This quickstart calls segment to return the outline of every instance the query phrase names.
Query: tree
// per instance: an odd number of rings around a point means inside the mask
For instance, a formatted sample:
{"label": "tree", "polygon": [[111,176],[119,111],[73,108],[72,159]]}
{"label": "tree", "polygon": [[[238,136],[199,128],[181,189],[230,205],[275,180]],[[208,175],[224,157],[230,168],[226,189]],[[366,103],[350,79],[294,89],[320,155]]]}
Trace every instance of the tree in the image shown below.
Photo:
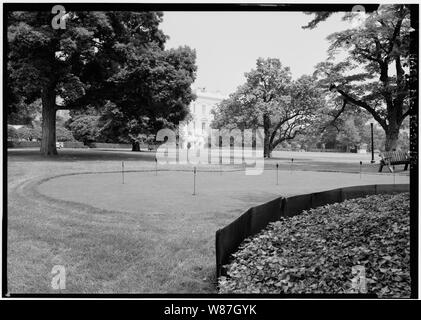
{"label": "tree", "polygon": [[[344,10],[344,6],[348,6],[340,4],[340,10],[322,11],[315,11],[317,12],[308,11],[304,12],[305,14],[312,15],[314,14],[314,18],[305,26],[302,26],[303,29],[314,29],[319,23],[327,20],[331,16],[335,13],[340,12],[347,11],[349,12],[344,15],[343,20],[347,20],[356,14],[365,14],[365,12],[372,12],[378,9],[379,5],[377,4],[366,4],[363,6],[361,5],[349,4],[349,10]],[[332,8],[332,6],[329,7]]]}
{"label": "tree", "polygon": [[7,139],[10,140],[17,140],[19,137],[17,130],[13,127],[11,126],[7,126]]}
{"label": "tree", "polygon": [[116,84],[114,88],[113,100],[107,102],[98,123],[100,127],[99,133],[103,139],[132,143],[133,151],[140,151],[139,142],[144,142],[145,137],[156,134],[158,130],[165,127],[174,129],[179,122],[185,119],[189,112],[188,106],[195,96],[190,88],[195,79],[196,67],[195,63],[196,55],[194,51],[187,47],[181,47],[177,49],[163,50],[150,50],[142,55],[141,59],[136,55],[129,59],[127,67],[114,76],[113,80]]}
{"label": "tree", "polygon": [[23,125],[30,126],[38,114],[39,115],[41,112],[41,103],[40,98],[31,103],[25,103],[24,99],[21,96],[16,103],[9,103],[7,110],[7,123],[17,125]]}
{"label": "tree", "polygon": [[86,146],[93,142],[97,140],[98,132],[98,122],[99,116],[90,114],[86,115],[85,114],[81,114],[73,117],[69,119],[66,125],[72,133],[73,137],[77,140],[83,142]]}
{"label": "tree", "polygon": [[345,147],[346,151],[349,151],[351,147],[355,148],[360,144],[361,140],[360,131],[356,125],[355,126],[355,122],[353,118],[349,118],[344,122],[344,126],[341,129],[337,137],[337,141],[342,145]]}
{"label": "tree", "polygon": [[75,139],[71,131],[64,127],[65,126],[59,125],[61,126],[57,126],[56,131],[57,141],[63,142],[70,141],[75,141]]}
{"label": "tree", "polygon": [[[61,109],[74,109],[83,108],[89,105],[103,106],[107,100],[112,100],[123,82],[127,84],[125,76],[132,77],[133,81],[139,80],[127,69],[135,67],[135,61],[141,61],[145,52],[164,50],[164,44],[166,37],[158,27],[162,19],[162,12],[136,12],[118,11],[100,12],[96,11],[68,12],[62,18],[65,22],[65,29],[53,29],[51,23],[53,16],[50,12],[15,12],[7,12],[8,54],[8,86],[7,91],[10,108],[19,102],[19,97],[24,97],[25,103],[30,103],[38,98],[42,100],[42,130],[41,153],[45,155],[56,155],[56,110]],[[58,104],[58,96],[63,102]]]}
{"label": "tree", "polygon": [[[340,105],[338,102],[338,112],[334,120],[349,106],[361,108],[369,112],[384,130],[386,135],[385,150],[391,150],[396,149],[401,125],[410,112],[409,85],[409,35],[410,31],[409,8],[404,5],[385,5],[379,7],[378,11],[366,15],[365,25],[334,33],[328,37],[331,43],[329,50],[330,57],[327,62],[321,63],[317,66],[315,74],[319,79],[321,85],[327,88],[343,101]],[[346,50],[347,56],[345,60],[337,62],[333,59],[340,50]],[[348,13],[347,17],[351,19],[353,15]]]}
{"label": "tree", "polygon": [[326,145],[332,146],[336,149],[342,149],[348,152],[352,146],[354,149],[363,143],[363,136],[368,124],[369,115],[364,110],[354,109],[349,109],[338,117],[334,123],[328,123],[327,130],[322,130],[321,133],[322,140]]}
{"label": "tree", "polygon": [[246,74],[246,83],[238,88],[229,98],[221,102],[214,112],[215,119],[212,127],[236,127],[241,130],[263,127],[264,133],[264,156],[269,158],[273,149],[283,141],[292,139],[307,128],[316,117],[316,111],[322,104],[321,94],[314,84],[312,77],[304,76],[295,81],[291,81],[291,75],[288,67],[284,67],[278,59],[265,59],[259,58],[255,69]]}
{"label": "tree", "polygon": [[17,132],[19,139],[30,141],[35,140],[39,140],[41,137],[41,132],[40,128],[33,127],[27,126],[23,126],[17,130]]}

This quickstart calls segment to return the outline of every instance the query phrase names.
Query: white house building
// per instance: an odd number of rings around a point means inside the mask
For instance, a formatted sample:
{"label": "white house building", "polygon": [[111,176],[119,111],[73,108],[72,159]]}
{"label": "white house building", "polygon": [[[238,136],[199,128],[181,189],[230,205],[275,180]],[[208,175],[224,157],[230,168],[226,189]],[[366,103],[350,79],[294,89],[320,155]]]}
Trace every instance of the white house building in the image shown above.
{"label": "white house building", "polygon": [[194,90],[197,97],[190,105],[190,112],[192,119],[179,125],[180,143],[182,148],[186,148],[189,142],[192,147],[194,146],[198,147],[203,145],[204,146],[208,136],[208,131],[213,118],[211,111],[215,108],[217,104],[227,97],[218,92],[210,92],[203,88],[198,88]]}

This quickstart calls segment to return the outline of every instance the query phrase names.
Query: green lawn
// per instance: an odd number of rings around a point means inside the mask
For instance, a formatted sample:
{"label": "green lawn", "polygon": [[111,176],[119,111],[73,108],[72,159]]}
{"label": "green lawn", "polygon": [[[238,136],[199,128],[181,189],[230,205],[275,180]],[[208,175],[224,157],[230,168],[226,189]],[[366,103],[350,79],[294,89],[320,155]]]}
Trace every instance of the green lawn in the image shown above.
{"label": "green lawn", "polygon": [[[13,150],[8,152],[8,291],[12,293],[53,293],[58,291],[51,289],[51,270],[54,265],[63,265],[66,269],[66,293],[216,293],[214,242],[215,231],[229,223],[250,207],[283,195],[297,194],[356,184],[393,183],[393,176],[389,174],[374,174],[377,166],[366,165],[366,173],[360,178],[359,174],[351,173],[299,171],[298,169],[325,171],[327,167],[339,171],[355,172],[353,163],[332,161],[325,159],[296,159],[293,173],[289,172],[289,163],[281,158],[265,162],[267,166],[273,169],[275,162],[282,162],[279,174],[279,185],[276,185],[276,171],[267,169],[262,176],[245,176],[243,172],[199,172],[197,176],[197,195],[192,197],[193,177],[191,172],[160,171],[157,176],[152,172],[126,172],[124,186],[119,172],[121,161],[125,161],[125,168],[130,171],[154,169],[154,154],[114,151],[62,150],[60,156],[50,159],[39,156],[36,150]],[[396,183],[406,183],[410,180],[407,173],[400,172],[395,177]],[[160,165],[160,169],[192,169],[187,166],[169,167]],[[111,172],[92,174],[64,175],[82,172]],[[222,170],[233,169],[226,166]]]}

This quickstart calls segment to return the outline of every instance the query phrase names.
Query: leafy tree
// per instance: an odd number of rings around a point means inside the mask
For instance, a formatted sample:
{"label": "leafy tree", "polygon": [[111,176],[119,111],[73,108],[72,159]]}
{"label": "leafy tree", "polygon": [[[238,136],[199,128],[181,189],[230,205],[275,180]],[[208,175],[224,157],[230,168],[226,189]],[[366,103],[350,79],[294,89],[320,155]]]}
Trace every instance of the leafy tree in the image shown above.
{"label": "leafy tree", "polygon": [[[350,108],[340,114],[332,123],[332,119],[335,115],[332,111],[332,101],[328,100],[326,105],[318,111],[322,114],[312,123],[311,130],[307,130],[305,134],[300,135],[298,139],[305,149],[314,148],[321,148],[323,143],[326,149],[338,149],[349,151],[349,147],[355,147],[365,143],[371,151],[371,131],[370,122],[372,122],[372,117],[364,109],[356,109]],[[374,127],[374,141],[375,149],[379,149],[384,150],[385,135],[382,128],[375,124]]]}
{"label": "leafy tree", "polygon": [[336,127],[330,126],[332,127],[328,127],[325,131],[323,131],[322,135],[319,135],[316,147],[319,147],[323,149],[339,149],[340,147],[338,144],[338,136],[340,132]]}
{"label": "leafy tree", "polygon": [[346,152],[350,150],[350,146],[354,148],[360,144],[361,140],[360,132],[355,123],[353,118],[348,118],[344,123],[344,125],[339,133],[337,137],[337,141],[346,148]]}
{"label": "leafy tree", "polygon": [[[159,12],[129,12],[125,11],[93,12],[67,12],[63,18],[66,25],[65,29],[53,29],[51,23],[53,16],[50,12],[15,12],[7,12],[8,54],[8,100],[11,108],[16,105],[20,97],[24,97],[24,103],[30,103],[38,98],[42,100],[42,130],[41,153],[45,155],[57,154],[55,143],[56,139],[56,111],[60,109],[78,109],[90,106],[102,107],[109,101],[116,100],[116,105],[120,107],[123,102],[133,100],[134,95],[143,95],[146,86],[142,86],[143,75],[149,74],[146,61],[158,51],[157,55],[163,54],[166,37],[158,27],[163,15]],[[159,103],[151,100],[151,95],[147,93],[142,104],[131,103],[127,108],[154,108]],[[124,87],[139,88],[135,93],[130,93],[130,97],[122,97],[129,92]],[[172,66],[180,72],[184,65],[177,67],[177,59]],[[179,99],[177,106],[186,103],[187,99]],[[168,65],[174,61],[167,60]],[[172,103],[171,108],[177,108]],[[56,102],[62,100],[61,104]]]}
{"label": "leafy tree", "polygon": [[[306,26],[302,26],[303,29],[314,29],[319,23],[327,20],[331,16],[335,13],[339,12],[338,10],[332,10],[328,11],[319,11],[315,12],[309,11],[303,13],[310,15],[314,15],[314,17]],[[344,15],[343,20],[347,20],[359,12],[363,14],[366,12],[372,12],[379,9],[379,4],[365,4],[364,6],[352,4],[350,3],[348,12]],[[340,11],[343,12],[344,5],[341,4]]]}
{"label": "leafy tree", "polygon": [[313,14],[315,15],[313,19],[305,26],[301,27],[304,29],[314,29],[319,23],[328,19],[331,15],[335,13],[334,11],[325,11],[311,12],[312,11],[303,13],[311,15]]}
{"label": "leafy tree", "polygon": [[75,139],[71,131],[64,127],[65,126],[59,125],[61,126],[57,126],[56,131],[57,141],[63,142],[70,141],[75,141]]}
{"label": "leafy tree", "polygon": [[77,140],[82,142],[86,145],[88,145],[96,140],[98,133],[98,120],[99,116],[93,115],[86,115],[82,114],[71,118],[66,124],[72,133],[73,137]]}
{"label": "leafy tree", "polygon": [[11,126],[7,126],[7,139],[10,140],[17,140],[19,137],[17,130],[13,127]]}
{"label": "leafy tree", "polygon": [[[329,50],[330,59],[318,65],[315,74],[320,79],[320,84],[332,91],[332,100],[336,97],[337,105],[337,113],[334,120],[350,106],[365,109],[378,123],[386,133],[385,150],[391,150],[396,149],[401,125],[410,112],[409,85],[409,37],[410,29],[409,8],[404,5],[385,5],[380,7],[378,11],[367,14],[364,25],[339,32],[334,33],[328,37],[331,43]],[[334,61],[334,56],[343,49],[348,54],[344,61]],[[351,13],[346,15],[350,20],[354,15]],[[342,104],[338,102],[338,98],[342,100]]]}
{"label": "leafy tree", "polygon": [[7,114],[7,122],[11,124],[18,125],[31,125],[34,120],[41,112],[41,103],[40,98],[31,103],[25,103],[24,99],[21,96],[16,103],[8,105]]}
{"label": "leafy tree", "polygon": [[409,132],[400,132],[399,134],[399,138],[398,142],[402,150],[407,151],[409,151],[410,147],[410,139]]}
{"label": "leafy tree", "polygon": [[352,146],[353,149],[362,143],[362,135],[365,129],[366,124],[368,120],[368,116],[366,113],[351,109],[339,116],[334,123],[329,123],[328,126],[323,128],[319,134],[323,143],[325,143],[326,148],[341,149],[348,152]]}
{"label": "leafy tree", "polygon": [[320,93],[311,77],[305,75],[296,81],[291,81],[291,75],[288,67],[284,67],[278,59],[265,59],[259,58],[255,69],[246,74],[246,83],[238,88],[229,98],[221,102],[214,112],[215,119],[212,127],[236,127],[241,130],[262,127],[264,131],[264,157],[271,157],[272,150],[283,141],[292,139],[298,134],[303,132],[316,118],[316,111],[322,104]]}
{"label": "leafy tree", "polygon": [[41,130],[39,127],[23,126],[17,130],[17,132],[19,139],[28,140],[26,141],[39,140],[41,137]]}
{"label": "leafy tree", "polygon": [[99,119],[100,133],[102,139],[132,143],[134,151],[139,151],[139,142],[144,142],[145,137],[156,134],[159,129],[166,127],[175,129],[177,124],[187,117],[189,111],[188,106],[195,97],[191,89],[191,85],[195,78],[196,67],[195,62],[196,56],[194,51],[187,47],[181,47],[177,49],[163,50],[151,50],[143,54],[141,62],[136,55],[133,61],[129,61],[127,68],[116,75],[113,80],[117,83],[113,101],[108,101]]}
{"label": "leafy tree", "polygon": [[[373,134],[374,150],[379,150],[384,151],[385,141],[386,139],[384,131],[381,127],[375,124],[374,123],[373,130]],[[371,127],[369,123],[366,123],[360,133],[361,135],[361,143],[363,143],[367,144],[367,148],[370,152],[371,150]]]}

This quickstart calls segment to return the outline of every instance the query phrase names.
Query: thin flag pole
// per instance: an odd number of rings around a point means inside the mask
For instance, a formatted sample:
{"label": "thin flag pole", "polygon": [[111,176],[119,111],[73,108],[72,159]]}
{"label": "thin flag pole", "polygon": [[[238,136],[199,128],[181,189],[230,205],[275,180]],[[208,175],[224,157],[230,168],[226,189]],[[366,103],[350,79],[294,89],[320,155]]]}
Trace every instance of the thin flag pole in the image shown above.
{"label": "thin flag pole", "polygon": [[393,183],[395,186],[395,165],[393,165],[392,169],[393,167]]}
{"label": "thin flag pole", "polygon": [[155,156],[155,174],[157,177],[157,159]]}
{"label": "thin flag pole", "polygon": [[196,195],[196,168],[195,166],[193,171],[194,177],[194,183],[193,188],[194,186],[193,191],[193,195]]}
{"label": "thin flag pole", "polygon": [[122,184],[124,184],[124,161],[122,161]]}
{"label": "thin flag pole", "polygon": [[276,184],[279,185],[278,172],[279,165],[277,162],[276,167]]}

